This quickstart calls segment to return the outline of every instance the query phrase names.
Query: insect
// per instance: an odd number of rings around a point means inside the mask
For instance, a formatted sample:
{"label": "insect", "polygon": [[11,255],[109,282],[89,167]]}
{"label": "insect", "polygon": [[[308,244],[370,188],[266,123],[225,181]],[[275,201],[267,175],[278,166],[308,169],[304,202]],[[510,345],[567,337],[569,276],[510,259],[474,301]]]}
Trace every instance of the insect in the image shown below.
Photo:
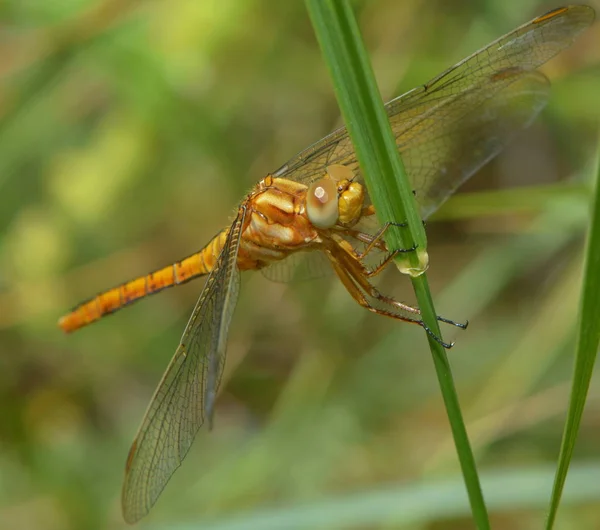
{"label": "insect", "polygon": [[[360,169],[346,129],[342,127],[295,156],[278,170],[264,177],[240,203],[231,225],[219,232],[204,248],[183,260],[106,291],[81,304],[60,319],[59,326],[66,332],[74,331],[153,293],[207,274],[206,283],[184,331],[180,343],[153,396],[127,458],[122,496],[123,516],[131,524],[147,514],[186,455],[200,426],[212,423],[215,401],[225,361],[227,333],[239,293],[240,271],[262,269],[272,276],[285,277],[284,263],[318,254],[325,257],[349,293],[359,304],[376,313],[424,326],[418,309],[381,294],[370,281],[390,263],[395,253],[388,251],[383,237],[386,225],[374,231],[367,228],[375,213],[362,182]],[[549,81],[535,69],[564,49],[594,21],[594,11],[587,5],[558,8],[525,24],[468,57],[425,84],[389,102],[385,107],[424,220],[461,184],[507,144],[516,131],[527,127],[548,101]],[[381,257],[376,266],[369,266],[368,257],[374,255]]]}

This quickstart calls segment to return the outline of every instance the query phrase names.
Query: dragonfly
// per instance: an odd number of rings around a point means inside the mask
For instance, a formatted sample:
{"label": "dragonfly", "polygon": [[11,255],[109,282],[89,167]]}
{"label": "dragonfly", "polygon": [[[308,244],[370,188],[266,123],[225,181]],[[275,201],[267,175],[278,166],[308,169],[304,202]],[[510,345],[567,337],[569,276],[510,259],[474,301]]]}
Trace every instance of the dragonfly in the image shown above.
{"label": "dragonfly", "polygon": [[[362,306],[375,313],[425,327],[418,309],[380,293],[371,280],[389,265],[397,252],[388,250],[384,236],[388,224],[378,225],[348,133],[344,126],[304,150],[261,180],[238,205],[233,221],[200,250],[186,258],[108,290],[80,304],[59,320],[59,327],[70,333],[149,295],[204,275],[208,277],[173,357],[157,387],[128,454],[122,496],[123,517],[128,523],[135,523],[149,512],[174,472],[181,465],[198,431],[206,423],[210,429],[225,361],[228,331],[238,296],[241,270],[262,270],[272,279],[288,279],[289,264],[309,264],[311,256],[319,256],[327,262],[352,297]],[[461,184],[507,145],[517,132],[528,126],[546,104],[549,96],[549,80],[536,69],[568,46],[592,23],[595,15],[591,7],[582,5],[558,8],[521,26],[469,56],[425,84],[390,101],[385,108],[423,219],[432,214]],[[442,322],[465,326],[438,316]],[[375,266],[369,256],[377,256]]]}

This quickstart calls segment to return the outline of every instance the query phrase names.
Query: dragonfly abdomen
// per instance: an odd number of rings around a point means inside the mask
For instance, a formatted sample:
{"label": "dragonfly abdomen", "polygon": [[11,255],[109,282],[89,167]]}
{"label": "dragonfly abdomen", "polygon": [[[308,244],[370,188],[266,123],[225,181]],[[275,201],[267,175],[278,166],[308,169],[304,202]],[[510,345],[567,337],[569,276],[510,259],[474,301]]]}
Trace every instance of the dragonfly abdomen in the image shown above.
{"label": "dragonfly abdomen", "polygon": [[221,250],[226,230],[219,234],[204,248],[191,256],[143,276],[138,277],[113,288],[109,289],[78,305],[69,313],[60,318],[59,327],[66,332],[72,332],[143,298],[161,291],[166,288],[181,284],[203,275],[210,273]]}

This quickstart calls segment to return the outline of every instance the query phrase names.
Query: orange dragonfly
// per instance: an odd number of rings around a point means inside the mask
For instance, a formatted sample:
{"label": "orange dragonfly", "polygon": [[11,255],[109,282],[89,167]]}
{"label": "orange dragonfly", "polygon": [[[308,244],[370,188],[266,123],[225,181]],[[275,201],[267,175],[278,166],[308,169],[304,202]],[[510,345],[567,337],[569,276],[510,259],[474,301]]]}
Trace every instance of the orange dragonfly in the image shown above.
{"label": "orange dragonfly", "polygon": [[[59,326],[66,332],[74,331],[148,295],[203,275],[209,275],[174,355],[153,396],[127,458],[122,498],[124,520],[132,524],[147,514],[186,455],[199,428],[207,421],[210,426],[225,360],[227,333],[238,296],[241,270],[262,269],[281,280],[286,274],[280,264],[317,255],[324,256],[352,297],[364,307],[378,314],[424,326],[418,309],[381,294],[369,281],[389,264],[395,252],[389,252],[382,237],[386,226],[374,232],[368,225],[375,213],[362,183],[360,170],[347,130],[342,127],[295,156],[278,170],[262,179],[241,202],[232,224],[216,235],[203,249],[180,261],[106,291],[81,304],[60,319]],[[570,45],[594,20],[594,10],[586,5],[558,8],[508,33],[423,85],[387,103],[386,109],[424,220],[458,187],[507,144],[515,132],[528,126],[548,101],[549,80],[535,69]],[[366,259],[373,254],[380,260],[372,267]],[[439,317],[441,321],[462,326]]]}

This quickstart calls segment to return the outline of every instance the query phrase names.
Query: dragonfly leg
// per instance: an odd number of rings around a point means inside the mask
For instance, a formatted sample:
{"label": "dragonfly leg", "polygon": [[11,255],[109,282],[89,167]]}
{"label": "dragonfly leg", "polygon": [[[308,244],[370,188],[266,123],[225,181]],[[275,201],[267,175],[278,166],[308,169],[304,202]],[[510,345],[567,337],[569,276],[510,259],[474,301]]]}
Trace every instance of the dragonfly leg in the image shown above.
{"label": "dragonfly leg", "polygon": [[469,320],[464,323],[457,322],[440,316],[436,316],[438,321],[452,325],[460,329],[467,329],[467,328],[469,324]]}
{"label": "dragonfly leg", "polygon": [[[420,310],[381,294],[373,288],[373,290],[377,292],[377,296],[373,296],[383,302],[398,308],[403,311],[416,311],[420,316],[421,314]],[[454,346],[454,342],[446,343],[429,328],[422,319],[418,319],[417,322],[427,333],[432,338],[446,349],[450,349]],[[436,315],[438,321],[451,324],[462,329],[466,329],[468,322],[465,325]]]}
{"label": "dragonfly leg", "polygon": [[382,262],[378,264],[375,268],[371,269],[365,268],[365,275],[369,278],[373,277],[377,275],[381,272],[390,264],[393,259],[400,251],[394,251],[390,253],[384,258]]}
{"label": "dragonfly leg", "polygon": [[[353,259],[358,262],[359,265],[357,273],[362,268],[362,274],[358,274],[369,278],[374,277],[388,266],[399,251],[391,252],[389,253],[382,262],[373,269],[368,269],[362,262],[359,255],[350,244],[343,240],[339,244],[349,255]],[[441,316],[437,316],[438,321],[452,325],[461,329],[467,329],[469,322],[461,323]],[[415,309],[410,306],[400,303],[393,299],[389,298],[385,300],[386,297],[380,294],[382,301],[393,304],[400,304],[402,309],[410,308]],[[373,289],[375,289],[370,283],[366,283]]]}
{"label": "dragonfly leg", "polygon": [[374,235],[373,235],[349,228],[344,228],[343,233],[367,245],[363,252],[358,252],[349,244],[345,244],[345,241],[340,244],[357,260],[361,261],[375,248],[384,251],[388,253],[384,260],[372,270],[365,269],[368,277],[376,276],[385,268],[398,253],[410,252],[414,251],[417,247],[416,245],[408,249],[399,249],[389,252],[383,238],[386,231],[391,225],[396,226],[401,226],[400,224],[392,223],[387,223]]}
{"label": "dragonfly leg", "polygon": [[[445,348],[450,349],[455,343],[446,343],[427,326],[420,317],[421,313],[419,309],[398,301],[381,293],[368,281],[367,270],[361,262],[352,254],[348,252],[340,245],[333,245],[328,250],[328,255],[336,273],[352,297],[362,306],[374,313],[390,317],[399,320],[419,325],[427,332],[429,336]],[[390,306],[390,310],[376,307],[369,301],[368,297],[375,299],[381,303]],[[454,322],[439,316],[439,321],[455,324]]]}
{"label": "dragonfly leg", "polygon": [[[383,240],[384,235],[391,225],[397,227],[406,225],[406,223],[400,223],[386,222],[378,231],[373,237],[372,235],[372,241],[370,242],[362,253],[357,253],[357,255],[360,260],[364,259],[373,248],[380,248],[378,245],[380,242],[384,244],[387,249],[387,247]],[[392,252],[397,253],[412,252],[417,248],[415,244],[411,248],[405,249],[397,249]]]}
{"label": "dragonfly leg", "polygon": [[[421,320],[407,315],[403,315],[375,307],[371,304],[361,289],[362,285],[358,286],[356,280],[349,270],[342,265],[333,258],[332,264],[336,273],[351,296],[362,306],[372,312],[414,324],[421,325]],[[380,294],[374,287],[369,284],[369,295],[373,296],[373,294],[378,295]],[[408,313],[420,314],[419,310],[410,306],[406,306]],[[379,298],[377,295],[373,297]]]}
{"label": "dragonfly leg", "polygon": [[[393,258],[397,255],[398,251],[390,252],[385,247],[381,249],[387,252],[385,257],[375,268],[371,269],[368,268],[361,262],[366,253],[358,253],[349,242],[345,240],[341,240],[337,244],[343,248],[352,259],[360,263],[360,266],[364,275],[369,278],[377,275],[387,267],[391,262]],[[363,236],[369,238],[374,238],[369,234],[364,234],[360,232],[356,232],[356,239],[364,241],[357,236]],[[379,242],[384,245],[383,241]]]}
{"label": "dragonfly leg", "polygon": [[[402,310],[415,309],[408,305],[380,294],[379,299],[384,302],[397,307]],[[436,315],[436,319],[441,322],[451,325],[463,330],[467,329],[469,322],[462,323],[454,321],[438,315]],[[450,346],[448,346],[428,328],[421,319],[420,324],[431,337],[447,349],[449,349],[455,343],[450,343]],[[420,310],[417,310],[420,316]]]}
{"label": "dragonfly leg", "polygon": [[[371,247],[370,250],[373,248],[387,252],[388,250],[384,240],[380,239],[374,242],[375,236],[352,228],[348,228],[344,227],[341,231],[344,235],[349,236],[366,245]],[[358,254],[356,251],[355,253],[357,256]]]}
{"label": "dragonfly leg", "polygon": [[[384,270],[398,253],[403,252],[402,250],[388,251],[383,241],[376,242],[373,236],[358,231],[348,230],[345,234],[351,235],[360,241],[366,242],[370,241],[370,246],[365,252],[361,253],[357,252],[351,244],[345,240],[340,241],[339,244],[341,246],[351,255],[354,260],[361,262],[364,274],[369,278],[376,276]],[[378,250],[382,250],[387,253],[385,257],[378,265],[371,269],[365,266],[362,261],[369,251],[371,251],[377,245]]]}
{"label": "dragonfly leg", "polygon": [[428,335],[445,349],[448,350],[452,348],[455,344],[455,342],[453,341],[449,343],[444,342],[441,338],[436,335],[423,321],[421,321],[421,325]]}

